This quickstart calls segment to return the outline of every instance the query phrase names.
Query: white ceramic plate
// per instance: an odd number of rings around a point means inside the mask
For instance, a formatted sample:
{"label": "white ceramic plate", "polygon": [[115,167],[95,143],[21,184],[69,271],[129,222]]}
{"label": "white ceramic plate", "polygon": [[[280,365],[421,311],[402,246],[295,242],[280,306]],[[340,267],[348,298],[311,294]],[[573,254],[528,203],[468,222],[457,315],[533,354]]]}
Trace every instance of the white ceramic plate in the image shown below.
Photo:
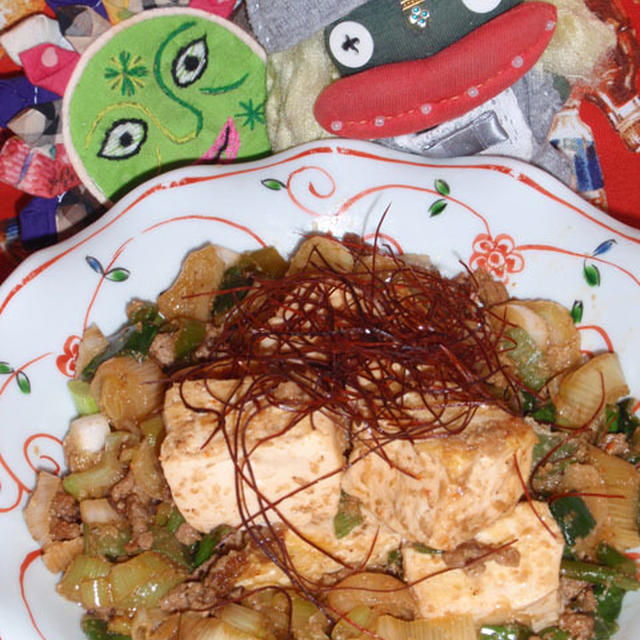
{"label": "white ceramic plate", "polygon": [[[597,211],[548,175],[519,162],[483,157],[432,163],[366,143],[336,140],[311,144],[250,164],[221,167],[202,166],[176,170],[139,187],[90,227],[70,239],[29,257],[0,288],[0,630],[2,640],[81,638],[78,609],[55,594],[56,577],[47,572],[20,515],[33,486],[37,468],[59,471],[62,461],[60,440],[74,411],[65,385],[74,372],[74,353],[84,328],[94,321],[108,334],[122,324],[126,302],[134,297],[153,298],[171,283],[187,251],[209,241],[241,250],[274,244],[284,254],[291,250],[306,231],[319,230],[339,235],[350,230],[371,238],[387,206],[389,210],[381,226],[381,237],[398,251],[428,253],[448,275],[460,271],[460,260],[473,268],[483,264],[507,284],[512,296],[552,298],[583,314],[579,323],[585,349],[593,351],[615,349],[621,356],[633,396],[640,394],[640,233]],[[640,638],[640,602],[627,597],[618,638]]]}

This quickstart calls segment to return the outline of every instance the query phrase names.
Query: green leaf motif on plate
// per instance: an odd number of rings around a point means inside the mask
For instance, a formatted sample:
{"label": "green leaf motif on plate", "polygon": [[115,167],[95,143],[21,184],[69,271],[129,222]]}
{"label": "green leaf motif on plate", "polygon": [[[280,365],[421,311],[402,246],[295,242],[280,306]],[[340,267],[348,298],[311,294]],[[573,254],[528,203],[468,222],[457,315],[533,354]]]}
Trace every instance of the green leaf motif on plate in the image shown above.
{"label": "green leaf motif on plate", "polygon": [[601,282],[601,277],[600,272],[597,266],[593,264],[588,264],[585,262],[583,269],[583,274],[586,281],[589,286],[594,287],[600,286]]}
{"label": "green leaf motif on plate", "polygon": [[16,380],[19,388],[22,393],[26,394],[30,394],[31,390],[31,384],[27,375],[21,370],[16,373]]}
{"label": "green leaf motif on plate", "polygon": [[435,189],[442,195],[447,197],[450,193],[450,188],[447,182],[441,179],[436,179],[434,183]]}
{"label": "green leaf motif on plate", "polygon": [[9,363],[3,361],[1,362],[0,363],[0,374],[8,374],[13,372],[13,368],[9,365]]}
{"label": "green leaf motif on plate", "polygon": [[130,271],[126,269],[122,268],[114,268],[105,273],[105,278],[111,281],[118,282],[122,282],[127,280],[130,276]]}
{"label": "green leaf motif on plate", "polygon": [[575,300],[571,309],[570,313],[574,323],[577,324],[581,322],[583,317],[584,307],[582,300]]}
{"label": "green leaf motif on plate", "polygon": [[261,184],[269,189],[276,191],[284,189],[286,190],[286,186],[281,180],[270,178],[261,180]]}
{"label": "green leaf motif on plate", "polygon": [[429,209],[429,213],[430,217],[433,217],[441,214],[447,206],[447,201],[443,199],[438,199],[430,205]]}

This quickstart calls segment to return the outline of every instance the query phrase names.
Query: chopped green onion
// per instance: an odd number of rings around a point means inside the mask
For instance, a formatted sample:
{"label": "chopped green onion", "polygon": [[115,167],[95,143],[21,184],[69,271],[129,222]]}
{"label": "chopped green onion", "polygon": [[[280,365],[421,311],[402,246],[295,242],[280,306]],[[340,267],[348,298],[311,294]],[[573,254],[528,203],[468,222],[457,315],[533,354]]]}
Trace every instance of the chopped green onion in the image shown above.
{"label": "chopped green onion", "polygon": [[488,625],[484,626],[480,629],[479,636],[480,640],[490,639],[493,640],[527,640],[531,634],[531,630],[524,626],[516,623],[512,624],[502,625]]}
{"label": "chopped green onion", "polygon": [[193,563],[194,568],[199,566],[208,560],[213,554],[216,548],[227,535],[232,532],[233,529],[227,525],[220,525],[211,532],[204,535],[198,543],[194,556]]}
{"label": "chopped green onion", "polygon": [[206,333],[206,327],[205,323],[195,320],[189,320],[182,323],[179,329],[174,345],[174,355],[177,360],[183,360],[193,353],[204,340]]}
{"label": "chopped green onion", "polygon": [[554,500],[548,504],[551,512],[559,526],[563,534],[566,544],[571,547],[575,544],[577,539],[586,537],[592,531],[596,525],[596,521],[581,497],[577,496],[566,496]]}
{"label": "chopped green onion", "polygon": [[88,640],[131,640],[130,636],[117,633],[108,632],[106,620],[105,621],[87,616],[82,619],[82,629]]}
{"label": "chopped green onion", "polygon": [[182,524],[186,521],[180,512],[177,507],[173,506],[169,515],[166,527],[170,533],[175,534],[180,526]]}
{"label": "chopped green onion", "polygon": [[99,412],[99,408],[90,391],[90,384],[87,382],[79,380],[72,380],[68,382],[68,387],[77,412],[79,416],[91,415]]}
{"label": "chopped green onion", "polygon": [[584,581],[594,584],[611,585],[626,590],[636,590],[640,589],[640,582],[634,577],[630,576],[616,568],[575,560],[563,559],[561,563],[561,575],[566,577]]}
{"label": "chopped green onion", "polygon": [[363,523],[364,519],[362,514],[359,500],[342,491],[341,494],[337,513],[334,517],[334,530],[336,538],[340,539],[346,536],[354,529]]}
{"label": "chopped green onion", "polygon": [[113,485],[125,476],[125,465],[119,460],[120,446],[132,438],[132,434],[125,432],[113,432],[107,436],[104,452],[101,462],[85,471],[70,474],[63,479],[63,487],[65,491],[79,500],[104,497]]}
{"label": "chopped green onion", "polygon": [[188,571],[171,560],[165,555],[154,551],[146,551],[126,561],[115,565],[111,568],[110,579],[115,608],[130,609],[141,607],[154,607],[165,594],[188,577]]}
{"label": "chopped green onion", "polygon": [[511,327],[505,330],[505,336],[500,343],[503,351],[514,363],[519,377],[526,386],[537,391],[543,387],[547,379],[546,363],[543,352],[525,330],[519,327]]}
{"label": "chopped green onion", "polygon": [[613,547],[604,542],[600,542],[596,550],[597,556],[599,563],[615,568],[632,577],[635,577],[637,573],[637,567],[635,562],[630,558]]}

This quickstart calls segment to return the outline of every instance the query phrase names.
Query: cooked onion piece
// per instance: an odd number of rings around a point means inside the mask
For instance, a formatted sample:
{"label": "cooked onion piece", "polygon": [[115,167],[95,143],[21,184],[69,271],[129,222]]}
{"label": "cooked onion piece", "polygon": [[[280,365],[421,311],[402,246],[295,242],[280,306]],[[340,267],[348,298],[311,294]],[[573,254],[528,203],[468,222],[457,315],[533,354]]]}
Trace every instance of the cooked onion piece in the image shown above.
{"label": "cooked onion piece", "polygon": [[100,329],[93,323],[84,332],[80,343],[75,365],[76,367],[76,377],[80,375],[84,369],[94,358],[105,350],[109,344],[109,342]]}
{"label": "cooked onion piece", "polygon": [[24,518],[30,533],[35,540],[42,546],[44,546],[51,541],[51,535],[49,529],[49,517],[52,500],[57,492],[61,489],[62,485],[60,478],[47,472],[41,471],[38,475],[36,487],[24,511]]}
{"label": "cooked onion piece", "polygon": [[118,356],[106,361],[99,366],[95,376],[91,383],[91,392],[97,400],[101,410],[117,429],[134,430],[141,419],[158,409],[163,402],[164,378],[162,371],[152,360],[147,359],[139,361],[130,356]]}
{"label": "cooked onion piece", "polygon": [[552,400],[556,408],[557,415],[567,426],[583,426],[598,417],[606,404],[613,403],[622,397],[628,394],[629,390],[625,380],[617,354],[613,353],[603,353],[594,357],[585,364],[570,372],[562,378],[558,390],[552,394]]}
{"label": "cooked onion piece", "polygon": [[[213,295],[220,286],[226,266],[225,261],[220,257],[218,248],[210,245],[199,250],[191,252],[186,258],[177,279],[172,286],[158,297],[158,308],[161,314],[170,320],[180,317],[198,320],[205,322],[210,318],[211,314]],[[225,258],[231,263],[234,258],[225,253]]]}
{"label": "cooked onion piece", "polygon": [[353,270],[354,262],[351,252],[339,241],[323,236],[313,236],[303,242],[291,261],[288,274],[293,274],[315,268],[324,269],[328,268],[340,272],[349,272]]}
{"label": "cooked onion piece", "polygon": [[84,549],[84,538],[81,536],[74,539],[56,542],[47,545],[42,556],[43,562],[48,570],[53,573],[58,573],[65,570],[76,556],[82,553]]}
{"label": "cooked onion piece", "polygon": [[452,640],[476,640],[477,636],[475,625],[471,615],[458,615],[438,619],[418,620],[410,622],[396,619],[390,616],[383,616],[378,619],[376,627],[376,634],[385,640]]}
{"label": "cooked onion piece", "polygon": [[611,544],[617,548],[628,549],[640,546],[640,536],[637,523],[638,504],[640,492],[640,475],[632,464],[618,457],[608,455],[596,447],[589,447],[589,457],[591,462],[598,470],[603,481],[607,497],[608,512],[610,523]]}
{"label": "cooked onion piece", "polygon": [[418,608],[413,595],[409,588],[402,581],[388,574],[364,571],[352,574],[335,584],[331,589],[328,595],[328,602],[331,609],[341,614],[347,614],[357,606],[366,605],[379,614],[387,613],[400,618],[413,619],[417,614]]}

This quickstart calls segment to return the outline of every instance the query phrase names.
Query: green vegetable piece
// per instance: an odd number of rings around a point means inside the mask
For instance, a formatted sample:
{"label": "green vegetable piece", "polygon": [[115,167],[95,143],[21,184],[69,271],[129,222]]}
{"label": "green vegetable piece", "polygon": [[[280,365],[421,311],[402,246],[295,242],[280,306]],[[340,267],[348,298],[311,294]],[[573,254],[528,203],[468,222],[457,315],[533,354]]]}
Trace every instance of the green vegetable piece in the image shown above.
{"label": "green vegetable piece", "polygon": [[166,432],[164,422],[161,415],[156,415],[142,421],[140,424],[140,429],[143,434],[148,440],[157,453],[159,452],[159,448],[165,436]]}
{"label": "green vegetable piece", "polygon": [[551,424],[555,423],[556,417],[556,409],[554,405],[550,402],[542,406],[533,410],[530,414],[532,418],[538,422]]}
{"label": "green vegetable piece", "polygon": [[206,334],[206,327],[205,323],[194,320],[190,320],[183,323],[178,332],[174,346],[174,353],[176,360],[181,360],[185,359],[194,352],[199,345],[203,342]]}
{"label": "green vegetable piece", "polygon": [[109,344],[105,350],[92,359],[82,372],[80,376],[81,380],[88,381],[92,379],[99,365],[103,362],[117,355],[131,355],[137,358],[145,357],[148,353],[151,344],[164,322],[155,305],[150,303],[143,305],[130,316],[128,323],[108,338]]}
{"label": "green vegetable piece", "polygon": [[526,331],[519,327],[510,327],[505,330],[505,337],[501,342],[501,348],[514,363],[520,380],[528,387],[536,391],[543,387],[547,379],[547,373],[546,362],[542,351]]}
{"label": "green vegetable piece", "polygon": [[68,382],[68,387],[77,412],[79,416],[91,415],[99,412],[99,408],[90,391],[90,384],[87,382],[79,380],[72,380]]}
{"label": "green vegetable piece", "polygon": [[558,524],[563,534],[566,544],[572,548],[578,538],[583,538],[589,534],[595,526],[596,522],[582,498],[578,496],[567,496],[554,500],[549,504],[550,510]]}
{"label": "green vegetable piece", "polygon": [[152,549],[167,556],[178,564],[190,570],[192,566],[189,547],[181,543],[167,528],[159,526],[152,526],[151,530],[153,534],[153,542]]}
{"label": "green vegetable piece", "polygon": [[633,414],[632,409],[635,400],[627,398],[614,405],[607,405],[605,412],[605,423],[609,432],[614,433],[624,433],[628,439],[632,437],[640,423],[640,420]]}
{"label": "green vegetable piece", "polygon": [[390,572],[399,577],[402,578],[403,574],[404,574],[402,558],[402,552],[400,548],[390,551],[387,557],[387,568]]}
{"label": "green vegetable piece", "polygon": [[570,458],[577,452],[577,444],[575,440],[567,440],[565,435],[554,433],[546,433],[539,431],[537,432],[538,442],[534,445],[533,456],[533,464],[535,465],[552,451],[556,447],[557,447],[548,458],[548,462],[556,462]]}
{"label": "green vegetable piece", "polygon": [[211,532],[204,535],[198,543],[194,556],[193,563],[194,568],[198,567],[209,559],[213,554],[220,543],[227,535],[234,530],[228,525],[220,525]]}
{"label": "green vegetable piece", "polygon": [[412,545],[414,550],[420,553],[432,555],[440,555],[443,551],[428,546],[422,543],[417,542]]}
{"label": "green vegetable piece", "polygon": [[570,636],[569,633],[557,627],[549,627],[544,629],[538,633],[539,637],[543,640],[570,640]]}
{"label": "green vegetable piece", "polygon": [[224,313],[228,311],[246,296],[248,288],[251,286],[252,279],[247,273],[246,269],[238,265],[234,265],[225,271],[222,282],[220,287],[220,291],[228,291],[228,293],[219,293],[215,298],[213,304],[213,311],[216,315]]}
{"label": "green vegetable piece", "polygon": [[58,590],[64,597],[77,602],[81,602],[81,585],[99,578],[104,578],[108,576],[112,566],[110,562],[104,558],[100,557],[94,557],[83,554],[79,554],[71,561],[58,585]]}
{"label": "green vegetable piece", "polygon": [[284,276],[289,266],[288,262],[284,259],[274,247],[271,246],[244,253],[240,259],[239,264],[243,269],[255,272],[272,279],[278,279]]}
{"label": "green vegetable piece", "polygon": [[182,524],[186,521],[180,512],[177,507],[174,506],[170,512],[166,526],[167,530],[172,534],[175,534],[181,524]]}
{"label": "green vegetable piece", "polygon": [[104,497],[112,486],[125,476],[125,466],[119,459],[121,445],[133,438],[132,434],[123,432],[112,432],[107,437],[102,460],[96,465],[85,471],[70,474],[63,479],[63,489],[78,500]]}
{"label": "green vegetable piece", "polygon": [[113,598],[113,604],[116,608],[131,609],[142,607],[154,607],[165,594],[188,577],[188,571],[174,562],[165,555],[154,551],[146,551],[125,562],[120,563],[113,566],[110,575]]}
{"label": "green vegetable piece", "polygon": [[533,634],[531,630],[524,626],[516,623],[512,624],[502,625],[486,625],[482,627],[479,632],[479,639],[483,640],[487,639],[496,640],[526,640]]}
{"label": "green vegetable piece", "polygon": [[585,581],[594,584],[614,586],[627,591],[640,589],[640,583],[635,577],[630,576],[616,568],[606,566],[597,564],[575,560],[563,559],[561,563],[561,575],[566,577]]}
{"label": "green vegetable piece", "polygon": [[106,621],[93,618],[89,616],[85,616],[82,621],[82,629],[88,640],[131,640],[130,636],[116,633],[112,633],[107,630],[107,625]]}
{"label": "green vegetable piece", "polygon": [[131,529],[129,525],[125,523],[119,524],[85,524],[83,526],[83,533],[85,554],[92,556],[103,556],[113,560],[127,555],[124,547],[131,538]]}
{"label": "green vegetable piece", "polygon": [[604,542],[600,542],[596,550],[597,560],[602,564],[615,568],[632,577],[635,577],[637,573],[637,567],[635,562],[630,558],[613,547]]}
{"label": "green vegetable piece", "polygon": [[351,496],[344,492],[341,492],[338,511],[334,517],[334,530],[336,538],[340,539],[349,534],[352,530],[361,525],[364,519],[362,514],[359,500]]}

